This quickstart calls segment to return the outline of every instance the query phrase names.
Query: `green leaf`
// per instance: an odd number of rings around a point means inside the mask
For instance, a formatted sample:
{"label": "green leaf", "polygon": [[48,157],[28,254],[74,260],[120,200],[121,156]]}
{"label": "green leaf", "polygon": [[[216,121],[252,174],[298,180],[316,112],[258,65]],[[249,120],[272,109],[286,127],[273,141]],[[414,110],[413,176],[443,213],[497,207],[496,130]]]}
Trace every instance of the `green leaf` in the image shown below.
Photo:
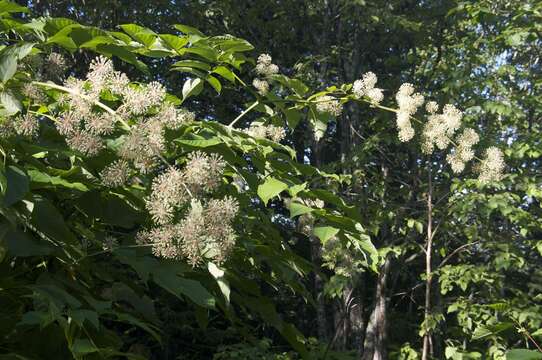
{"label": "green leaf", "polygon": [[20,101],[8,90],[0,93],[0,103],[4,109],[0,113],[3,115],[13,115],[17,113],[22,110],[22,105]]}
{"label": "green leaf", "polygon": [[115,43],[115,39],[111,37],[105,36],[96,36],[90,40],[85,42],[80,45],[80,48],[85,48],[96,49],[97,45],[108,44],[113,44]]}
{"label": "green leaf", "polygon": [[187,36],[179,36],[168,34],[160,34],[159,36],[167,46],[178,52],[179,51],[188,44],[189,41]]}
{"label": "green leaf", "polygon": [[294,197],[300,192],[306,189],[307,185],[306,181],[305,183],[300,184],[292,186],[288,189],[288,191],[292,197]]}
{"label": "green leaf", "polygon": [[180,60],[182,61],[178,61],[171,66],[176,67],[182,67],[195,68],[200,69],[206,71],[210,71],[211,67],[210,65],[201,61],[195,60]]}
{"label": "green leaf", "polygon": [[182,278],[180,277],[174,272],[162,268],[153,272],[153,281],[157,284],[181,299],[181,295],[185,296],[199,306],[210,308],[214,308],[215,304],[215,299],[200,283],[194,280]]}
{"label": "green leaf", "polygon": [[537,351],[525,349],[513,349],[515,350],[511,350],[506,353],[506,359],[509,360],[537,360],[542,359],[542,353]]}
{"label": "green leaf", "polygon": [[272,177],[268,177],[263,184],[259,185],[258,188],[257,193],[266,206],[270,199],[280,194],[280,193],[288,188],[287,184]]}
{"label": "green leaf", "polygon": [[29,181],[27,175],[20,169],[14,166],[9,166],[6,170],[7,187],[4,199],[4,203],[6,206],[10,206],[23,199],[29,190]]}
{"label": "green leaf", "polygon": [[199,46],[197,47],[184,48],[179,51],[180,56],[181,55],[189,54],[193,54],[203,58],[208,61],[213,62],[217,61],[218,55],[217,51],[210,47],[205,47]]}
{"label": "green leaf", "polygon": [[66,224],[62,215],[48,200],[39,197],[35,197],[32,213],[32,222],[36,229],[51,238],[63,244],[76,244],[78,243],[75,237]]}
{"label": "green leaf", "polygon": [[52,252],[53,248],[46,243],[38,241],[34,239],[26,233],[13,228],[9,224],[5,223],[0,224],[0,237],[6,245],[8,252],[11,256],[21,257],[40,256],[47,255]]}
{"label": "green leaf", "polygon": [[109,56],[114,55],[118,57],[122,60],[133,65],[141,71],[146,72],[144,73],[149,73],[148,67],[144,63],[137,59],[137,56],[132,52],[120,46],[112,44],[100,44],[96,47],[96,51],[104,54]]}
{"label": "green leaf", "polygon": [[185,34],[190,35],[197,35],[203,37],[205,36],[202,32],[197,29],[196,28],[185,25],[180,24],[176,24],[175,23],[174,28],[180,31]]}
{"label": "green leaf", "polygon": [[227,80],[233,83],[235,83],[235,76],[233,72],[224,66],[219,66],[214,69],[213,70],[212,72],[217,74],[221,76]]}
{"label": "green leaf", "polygon": [[290,209],[289,207],[290,213],[290,217],[293,218],[296,216],[312,212],[314,210],[313,209],[302,204],[292,201],[290,204]]}
{"label": "green leaf", "polygon": [[8,80],[12,78],[15,73],[17,69],[17,56],[10,52],[4,52],[0,59],[0,81],[5,84]]}
{"label": "green leaf", "polygon": [[339,229],[333,227],[325,226],[323,227],[315,227],[313,231],[313,234],[319,238],[323,244],[324,244],[330,239],[336,235],[339,231]]}
{"label": "green leaf", "polygon": [[179,139],[173,140],[176,142],[193,147],[200,148],[204,148],[214,146],[220,144],[224,143],[223,142],[220,138],[216,137],[213,137],[209,139],[186,140],[188,139]]}
{"label": "green leaf", "polygon": [[229,304],[230,300],[230,294],[231,292],[230,287],[228,282],[224,277],[224,270],[220,269],[218,266],[211,262],[209,262],[208,265],[208,269],[211,274],[215,279],[216,280],[218,285],[228,304]]}
{"label": "green leaf", "polygon": [[195,79],[190,79],[185,82],[183,86],[182,92],[183,98],[183,102],[189,97],[198,95],[202,90],[203,88],[203,83],[202,79],[197,78]]}
{"label": "green leaf", "polygon": [[76,182],[70,182],[58,176],[51,176],[43,172],[36,170],[29,170],[28,174],[35,188],[35,185],[42,186],[50,185],[51,187],[60,186],[67,188],[72,189],[83,191],[87,191],[88,187],[82,183]]}
{"label": "green leaf", "polygon": [[79,356],[88,354],[96,352],[100,351],[99,350],[90,340],[86,339],[76,339],[73,343],[71,347],[71,350],[74,355]]}
{"label": "green leaf", "polygon": [[10,13],[23,12],[25,13],[29,12],[28,8],[6,0],[2,0],[1,2],[0,0],[0,13]]}
{"label": "green leaf", "polygon": [[218,94],[220,94],[222,87],[222,86],[220,82],[217,78],[214,77],[209,75],[206,79],[206,80],[215,90]]}

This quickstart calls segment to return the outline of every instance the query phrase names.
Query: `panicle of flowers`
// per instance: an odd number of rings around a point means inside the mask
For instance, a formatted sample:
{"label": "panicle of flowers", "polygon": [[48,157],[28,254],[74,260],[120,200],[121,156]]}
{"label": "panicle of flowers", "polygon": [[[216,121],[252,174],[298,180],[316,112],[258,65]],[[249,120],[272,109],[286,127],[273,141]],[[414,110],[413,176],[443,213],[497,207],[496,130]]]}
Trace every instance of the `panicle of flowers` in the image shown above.
{"label": "panicle of flowers", "polygon": [[271,125],[252,124],[246,131],[246,133],[253,137],[258,138],[268,138],[275,142],[279,142],[286,137],[286,133],[283,127]]}
{"label": "panicle of flowers", "polygon": [[320,113],[327,113],[335,117],[340,116],[342,112],[343,107],[339,100],[331,96],[326,95],[318,98],[316,105],[316,110]]}
{"label": "panicle of flowers", "polygon": [[73,149],[78,151],[87,156],[95,156],[103,149],[104,145],[103,140],[98,136],[94,135],[87,131],[77,130],[67,136],[66,141],[69,146]]}
{"label": "panicle of flowers", "polygon": [[63,78],[64,75],[67,69],[66,59],[60,54],[55,52],[51,52],[48,56],[45,62],[44,67],[45,75],[48,79],[55,80]]}
{"label": "panicle of flowers", "polygon": [[127,161],[121,159],[115,161],[103,169],[100,175],[101,180],[104,185],[110,187],[118,187],[122,186],[126,184],[130,178],[130,167]]}
{"label": "panicle of flowers", "polygon": [[366,72],[362,77],[362,79],[359,79],[354,82],[352,90],[355,97],[359,99],[365,96],[369,98],[372,102],[379,104],[382,101],[384,97],[382,89],[375,88],[377,81],[377,76],[372,72]]}
{"label": "panicle of flowers", "polygon": [[85,81],[71,77],[64,82],[64,87],[69,88],[69,93],[63,95],[60,100],[61,103],[66,103],[69,107],[70,111],[80,117],[84,117],[91,113],[93,104],[93,102],[98,101],[99,92],[93,91]]}
{"label": "panicle of flowers", "polygon": [[170,224],[158,227],[157,227],[147,231],[142,231],[137,234],[136,239],[137,243],[142,245],[149,244],[152,246],[152,251],[155,256],[170,259],[174,259],[178,260],[184,257],[183,253],[180,247],[180,230],[178,224]]}
{"label": "panicle of flowers", "polygon": [[189,195],[184,187],[184,173],[180,170],[171,166],[168,170],[156,177],[152,183],[150,196],[146,200],[146,206],[154,222],[161,225],[169,223],[173,220],[176,210],[189,199]]}
{"label": "panicle of flowers", "polygon": [[98,93],[109,85],[109,81],[115,72],[113,65],[111,60],[103,56],[99,56],[92,60],[86,77],[88,81],[92,84],[92,90],[98,92]]}
{"label": "panicle of flowers", "polygon": [[482,160],[478,165],[478,169],[479,175],[478,180],[483,183],[488,183],[492,181],[498,181],[502,178],[502,174],[505,166],[504,156],[501,150],[493,146],[488,148],[485,152],[485,156]]}
{"label": "panicle of flowers", "polygon": [[29,113],[26,113],[15,118],[14,122],[13,127],[15,131],[18,135],[29,137],[37,137],[39,130],[39,122],[37,118],[33,115]]}
{"label": "panicle of flowers", "polygon": [[224,262],[233,249],[236,241],[236,234],[232,226],[232,224],[239,210],[239,203],[229,195],[222,199],[211,199],[206,205],[204,212],[205,237],[207,241],[205,245],[206,249],[216,262],[220,264]]}
{"label": "panicle of flowers", "polygon": [[158,82],[155,81],[141,87],[127,86],[122,90],[123,100],[123,105],[118,110],[119,114],[132,115],[141,115],[147,112],[151,107],[159,105],[164,100],[166,93],[165,88]]}
{"label": "panicle of flowers", "polygon": [[226,197],[222,199],[211,199],[205,206],[200,200],[192,199],[186,215],[178,224],[167,224],[148,231],[140,232],[137,237],[138,243],[151,244],[153,252],[156,256],[172,259],[186,259],[192,266],[196,266],[202,262],[204,258],[209,258],[220,264],[225,261],[233,248],[236,238],[235,232],[232,225],[239,208],[237,201],[230,197]]}
{"label": "panicle of flowers", "polygon": [[400,141],[405,142],[409,141],[416,134],[411,123],[410,118],[424,102],[424,97],[420,93],[416,93],[413,85],[409,83],[403,83],[400,87],[396,95],[396,100],[398,104],[398,110],[396,120],[396,124],[399,131],[398,137]]}
{"label": "panicle of flowers", "polygon": [[59,117],[55,123],[55,125],[59,133],[64,136],[67,136],[74,133],[75,131],[79,129],[80,123],[80,119],[73,113],[68,111],[64,113]]}
{"label": "panicle of flowers", "polygon": [[199,151],[189,153],[184,175],[185,183],[189,187],[193,194],[198,194],[206,192],[211,192],[217,189],[222,182],[222,177],[226,164],[222,158],[216,154],[209,155]]}
{"label": "panicle of flowers", "polygon": [[146,200],[146,206],[154,222],[162,225],[172,222],[177,211],[181,207],[191,198],[195,196],[216,190],[222,182],[222,175],[225,167],[225,163],[220,156],[214,154],[210,155],[200,152],[192,152],[188,157],[188,161],[185,168],[182,170],[172,167],[154,179],[151,189],[151,194]]}
{"label": "panicle of flowers", "polygon": [[278,66],[272,63],[272,58],[270,55],[266,54],[261,54],[258,58],[255,70],[257,74],[266,77],[276,74],[280,71],[279,70]]}
{"label": "panicle of flowers", "polygon": [[452,138],[461,125],[461,120],[463,115],[461,111],[451,104],[445,105],[441,114],[438,114],[438,107],[435,103],[430,106],[427,106],[430,111],[427,122],[424,127],[422,136],[423,140],[422,150],[426,153],[429,154],[433,152],[435,145],[438,149],[442,150],[446,149],[450,143]]}
{"label": "panicle of flowers", "polygon": [[134,126],[124,138],[124,141],[120,147],[119,152],[119,156],[126,160],[131,161],[135,168],[144,174],[149,173],[157,164],[157,154],[148,141],[148,128],[141,126]]}
{"label": "panicle of flowers", "polygon": [[258,79],[260,78],[255,78],[252,83],[254,87],[260,95],[264,96],[268,93],[269,89],[269,84],[266,80]]}
{"label": "panicle of flowers", "polygon": [[39,88],[35,85],[31,83],[26,83],[22,86],[21,91],[23,95],[31,100],[36,103],[42,103],[46,101],[47,97],[45,93]]}
{"label": "panicle of flowers", "polygon": [[179,109],[170,104],[165,104],[155,116],[164,127],[174,130],[179,129],[183,125],[191,122],[195,120],[195,114],[185,109]]}
{"label": "panicle of flowers", "polygon": [[472,148],[479,140],[479,136],[474,129],[467,128],[456,138],[457,144],[454,150],[454,152],[447,155],[447,162],[451,165],[452,169],[455,173],[459,173],[463,171],[467,162],[471,160],[474,156],[474,151]]}
{"label": "panicle of flowers", "polygon": [[113,132],[116,120],[113,115],[105,112],[97,113],[95,112],[88,115],[83,119],[85,127],[88,131],[94,135],[107,135]]}

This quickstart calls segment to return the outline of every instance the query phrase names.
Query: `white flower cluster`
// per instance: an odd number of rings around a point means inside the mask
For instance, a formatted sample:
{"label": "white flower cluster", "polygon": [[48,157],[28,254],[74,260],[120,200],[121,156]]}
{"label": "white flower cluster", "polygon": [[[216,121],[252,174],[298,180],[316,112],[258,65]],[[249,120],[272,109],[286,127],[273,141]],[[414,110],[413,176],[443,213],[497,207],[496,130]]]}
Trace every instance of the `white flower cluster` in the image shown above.
{"label": "white flower cluster", "polygon": [[443,150],[449,146],[452,138],[461,125],[461,120],[463,115],[461,111],[451,104],[445,105],[441,114],[438,114],[438,107],[431,106],[431,110],[435,111],[429,115],[428,120],[423,129],[423,143],[422,148],[425,153],[429,154],[433,152],[435,145],[438,149]]}
{"label": "white flower cluster", "polygon": [[269,89],[269,84],[266,80],[258,79],[260,78],[255,78],[253,81],[253,85],[254,87],[260,95],[264,96],[268,93]]}
{"label": "white flower cluster", "polygon": [[275,142],[279,142],[285,138],[286,133],[283,127],[271,125],[252,124],[247,130],[246,128],[246,133],[251,136],[257,138],[268,138]]}
{"label": "white flower cluster", "polygon": [[[186,259],[194,266],[200,263],[204,257],[211,258],[219,263],[224,261],[234,245],[236,236],[231,224],[238,211],[238,204],[233,198],[227,197],[221,200],[217,199],[211,199],[205,202],[206,195],[218,189],[222,182],[222,176],[226,165],[222,158],[216,154],[210,155],[200,152],[193,152],[189,154],[186,166],[182,170],[171,167],[153,181],[150,195],[146,200],[146,206],[153,220],[157,226],[149,231],[144,231],[139,234],[138,241],[151,244],[155,255],[162,257],[176,259]],[[188,204],[189,209],[185,211]]]}
{"label": "white flower cluster", "polygon": [[502,174],[505,166],[504,156],[501,150],[496,147],[490,147],[486,149],[485,156],[480,163],[478,167],[479,177],[478,176],[479,181],[483,183],[487,183],[493,181],[498,181],[502,178]]}
{"label": "white flower cluster", "polygon": [[27,113],[17,117],[14,122],[13,125],[15,133],[22,136],[31,137],[37,137],[39,130],[39,123],[37,118],[31,114]]}
{"label": "white flower cluster", "polygon": [[160,175],[153,181],[151,194],[147,199],[147,208],[153,219],[157,223],[162,225],[171,222],[174,218],[175,213],[193,196],[199,196],[216,190],[222,182],[222,175],[225,167],[225,163],[220,156],[215,154],[210,155],[200,152],[191,152],[188,157],[188,161],[186,167],[182,170],[171,167],[167,171]]}
{"label": "white flower cluster", "polygon": [[368,72],[363,75],[362,79],[359,79],[354,82],[352,90],[355,97],[359,99],[365,96],[369,98],[372,102],[377,104],[381,102],[384,97],[382,89],[375,88],[377,81],[377,76],[372,72]]}
{"label": "white flower cluster", "polygon": [[137,242],[143,244],[151,244],[153,252],[156,256],[172,259],[186,259],[192,266],[196,266],[202,262],[204,258],[210,258],[219,264],[225,261],[235,245],[236,235],[232,225],[239,208],[238,203],[232,198],[227,196],[223,199],[212,199],[205,204],[198,200],[192,199],[186,216],[177,223],[169,223],[162,226],[138,233]]}
{"label": "white flower cluster", "polygon": [[[262,77],[267,78],[278,73],[279,69],[277,65],[272,63],[272,57],[267,54],[261,54],[258,58],[256,66],[255,71],[258,75]],[[266,79],[255,78],[252,83],[254,87],[260,95],[264,96],[268,93],[269,89],[269,83]]]}
{"label": "white flower cluster", "polygon": [[453,153],[447,154],[447,162],[451,165],[452,169],[455,173],[459,173],[463,171],[465,167],[466,163],[474,158],[474,151],[472,148],[479,140],[479,136],[474,129],[466,128],[462,134],[457,137],[457,145]]}
{"label": "white flower cluster", "polygon": [[398,104],[398,111],[396,117],[396,125],[399,131],[398,136],[400,141],[405,142],[409,141],[416,134],[411,123],[410,118],[424,102],[424,97],[419,93],[415,93],[415,90],[412,84],[408,83],[403,83],[400,87],[396,95],[396,100]]}
{"label": "white flower cluster", "polygon": [[[143,173],[149,172],[156,164],[158,155],[165,150],[165,142],[164,135],[165,129],[177,129],[184,124],[194,120],[194,114],[184,109],[177,109],[171,104],[165,102],[166,90],[161,84],[157,82],[136,86],[131,84],[129,78],[123,73],[115,70],[110,59],[101,56],[91,62],[88,73],[85,80],[70,78],[63,85],[70,90],[62,99],[68,107],[56,125],[59,132],[64,135],[69,146],[78,151],[88,156],[96,155],[105,146],[103,137],[111,134],[119,120],[132,123],[129,133],[124,138],[124,142],[119,149],[119,155]],[[103,92],[109,92],[118,98],[121,103],[116,110],[104,110],[103,106],[98,106],[100,98]],[[147,118],[149,113],[155,114]]]}
{"label": "white flower cluster", "polygon": [[280,71],[277,65],[272,63],[272,58],[270,55],[266,54],[261,54],[258,58],[255,70],[257,74],[266,77],[276,74]]}
{"label": "white flower cluster", "polygon": [[336,98],[331,96],[325,95],[317,98],[316,103],[316,110],[320,113],[327,113],[335,117],[337,117],[341,115],[343,109],[343,105]]}
{"label": "white flower cluster", "polygon": [[100,175],[102,182],[105,186],[112,187],[120,187],[126,184],[130,178],[130,172],[131,172],[129,164],[127,161],[121,159],[115,161],[103,169]]}

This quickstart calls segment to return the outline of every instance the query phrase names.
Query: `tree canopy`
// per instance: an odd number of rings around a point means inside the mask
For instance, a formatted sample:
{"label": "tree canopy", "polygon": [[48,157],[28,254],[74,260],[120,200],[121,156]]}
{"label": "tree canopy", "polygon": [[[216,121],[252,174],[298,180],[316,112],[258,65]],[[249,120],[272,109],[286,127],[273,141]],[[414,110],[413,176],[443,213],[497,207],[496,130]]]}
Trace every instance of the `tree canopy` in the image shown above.
{"label": "tree canopy", "polygon": [[404,359],[542,359],[542,246],[541,97],[542,1],[363,0],[253,1],[11,1],[0,0],[0,305],[0,359]]}

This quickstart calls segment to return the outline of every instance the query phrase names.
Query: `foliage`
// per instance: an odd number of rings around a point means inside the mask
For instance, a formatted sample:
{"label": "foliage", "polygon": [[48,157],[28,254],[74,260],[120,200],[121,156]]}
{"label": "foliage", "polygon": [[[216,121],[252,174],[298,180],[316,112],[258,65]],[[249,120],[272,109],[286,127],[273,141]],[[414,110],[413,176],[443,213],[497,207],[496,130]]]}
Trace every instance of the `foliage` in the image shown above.
{"label": "foliage", "polygon": [[[2,48],[0,58],[2,130],[0,284],[2,356],[8,358],[309,358],[352,358],[353,354],[334,350],[354,349],[365,359],[382,358],[419,359],[421,337],[432,336],[434,358],[467,359],[537,358],[540,335],[540,152],[540,2],[472,1],[409,2],[405,1],[255,1],[249,10],[228,1],[154,2],[156,15],[148,16],[147,3],[78,2],[73,1],[29,2],[29,9],[6,1],[0,2]],[[507,175],[482,185],[468,171],[459,177],[454,171],[463,166],[449,157],[465,147],[428,155],[423,147],[427,122],[410,109],[414,95],[407,90],[395,100],[395,92],[405,80],[418,85],[425,97],[463,110],[462,127],[474,129],[481,135],[477,150],[504,143]],[[185,176],[195,156],[210,156],[225,162],[216,184],[177,203],[169,224],[184,226],[173,243],[181,249],[175,259],[165,259],[152,237],[141,243],[141,233],[163,227],[149,203],[160,175],[174,168]],[[86,79],[81,93],[92,97],[90,121],[82,116],[81,129],[92,129],[93,120],[111,115],[113,130],[93,135],[102,145],[96,155],[57,130],[79,99],[67,77]],[[186,256],[187,222],[192,211],[229,198],[240,206],[232,223],[207,215],[205,224],[220,224],[206,233],[193,258]],[[131,80],[123,93],[115,93],[110,84],[93,93],[92,60],[104,54]],[[181,120],[134,144],[129,157],[121,149],[135,129],[143,129],[173,107]],[[155,80],[164,85],[168,93],[136,115],[128,95],[147,90]],[[433,223],[432,271],[426,271],[428,225]],[[158,143],[149,169],[134,161]],[[422,310],[426,287],[433,288],[429,315]],[[128,172],[112,173],[119,160],[127,160]],[[426,204],[430,188],[434,202],[429,220]],[[417,136],[407,144],[411,126]],[[408,113],[406,124],[397,113]]]}

